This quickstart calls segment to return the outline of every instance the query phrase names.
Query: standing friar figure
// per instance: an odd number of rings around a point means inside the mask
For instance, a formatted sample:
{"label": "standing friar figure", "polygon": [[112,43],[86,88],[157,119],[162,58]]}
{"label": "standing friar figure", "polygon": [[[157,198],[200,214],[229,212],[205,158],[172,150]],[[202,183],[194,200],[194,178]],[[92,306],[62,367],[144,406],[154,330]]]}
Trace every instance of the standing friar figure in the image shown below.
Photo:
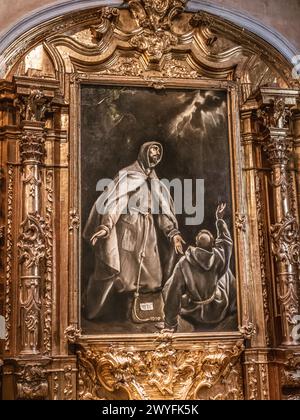
{"label": "standing friar figure", "polygon": [[[163,153],[163,146],[157,142],[148,142],[142,145],[137,160],[131,165],[121,170],[115,178],[97,200],[92,209],[84,231],[84,238],[93,245],[95,253],[95,267],[87,288],[87,294],[86,317],[91,320],[111,318],[111,313],[121,308],[112,307],[116,295],[120,298],[118,302],[132,302],[136,292],[145,294],[158,291],[171,273],[176,261],[176,253],[183,253],[183,240],[178,229],[173,203],[168,190],[158,178],[154,169],[161,161]],[[166,239],[160,240],[161,235]]]}

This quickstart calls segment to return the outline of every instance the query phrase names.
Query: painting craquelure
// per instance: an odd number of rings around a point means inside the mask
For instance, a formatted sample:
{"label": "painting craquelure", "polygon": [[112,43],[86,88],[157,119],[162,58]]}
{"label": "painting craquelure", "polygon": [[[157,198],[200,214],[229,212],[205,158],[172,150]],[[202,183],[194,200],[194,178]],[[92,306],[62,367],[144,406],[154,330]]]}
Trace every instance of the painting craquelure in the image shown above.
{"label": "painting craquelure", "polygon": [[[82,135],[81,194],[83,227],[82,232],[82,327],[85,334],[118,333],[156,333],[162,330],[177,332],[216,332],[235,331],[237,327],[236,288],[232,217],[230,150],[228,131],[227,94],[226,90],[174,89],[155,90],[147,88],[114,87],[95,85],[83,85],[81,91]],[[107,181],[105,188],[101,187],[103,180]]]}

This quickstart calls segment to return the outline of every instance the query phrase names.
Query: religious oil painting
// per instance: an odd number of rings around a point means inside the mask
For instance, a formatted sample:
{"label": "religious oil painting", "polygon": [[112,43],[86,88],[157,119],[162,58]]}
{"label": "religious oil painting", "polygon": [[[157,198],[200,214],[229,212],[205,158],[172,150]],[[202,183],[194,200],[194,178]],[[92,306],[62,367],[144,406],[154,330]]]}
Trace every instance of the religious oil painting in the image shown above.
{"label": "religious oil painting", "polygon": [[174,333],[229,332],[237,330],[237,279],[235,265],[235,244],[233,230],[234,205],[232,195],[232,179],[228,111],[228,95],[226,90],[164,88],[160,89],[82,84],[81,89],[81,143],[80,147],[81,165],[81,325],[84,335],[155,333],[167,331]]}

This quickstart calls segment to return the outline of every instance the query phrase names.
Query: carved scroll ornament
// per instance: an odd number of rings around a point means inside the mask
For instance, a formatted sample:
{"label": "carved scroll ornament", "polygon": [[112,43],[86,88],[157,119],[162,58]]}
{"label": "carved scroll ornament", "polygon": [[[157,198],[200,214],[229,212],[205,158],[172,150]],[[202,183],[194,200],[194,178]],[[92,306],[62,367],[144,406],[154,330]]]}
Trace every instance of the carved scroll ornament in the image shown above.
{"label": "carved scroll ornament", "polygon": [[37,213],[33,214],[29,214],[26,219],[22,222],[21,227],[21,232],[18,244],[19,249],[20,253],[20,260],[22,263],[25,262],[26,268],[30,268],[34,266],[38,267],[41,260],[45,258],[46,246],[46,238],[45,231],[47,227],[45,220]]}
{"label": "carved scroll ornament", "polygon": [[296,219],[293,215],[289,213],[285,217],[281,222],[271,226],[272,246],[273,253],[278,261],[282,262],[286,264],[300,264],[300,243],[299,228]]}
{"label": "carved scroll ornament", "polygon": [[79,377],[79,398],[84,400],[89,399],[102,399],[110,395],[123,396],[122,399],[151,399],[155,398],[190,399],[243,399],[239,375],[237,373],[239,357],[243,349],[241,341],[231,345],[211,344],[207,343],[197,350],[192,351],[175,349],[170,340],[162,340],[153,351],[130,351],[123,348],[112,348],[107,351],[101,350],[94,346],[82,348],[78,353],[80,366]]}
{"label": "carved scroll ornament", "polygon": [[97,43],[101,41],[104,35],[113,29],[114,25],[114,23],[117,19],[119,15],[119,10],[116,8],[105,7],[100,10],[99,15],[99,23],[96,25],[92,25],[91,29],[91,33],[95,42]]}
{"label": "carved scroll ornament", "polygon": [[81,335],[82,331],[75,326],[71,325],[67,327],[64,333],[65,338],[67,342],[74,343],[78,340]]}
{"label": "carved scroll ornament", "polygon": [[[178,35],[172,29],[172,22],[175,17],[184,10],[185,0],[125,0],[136,23],[137,27],[130,39],[131,46],[142,52],[146,53],[150,61],[158,62],[166,51],[178,43]],[[100,11],[100,24],[91,26],[91,31],[93,38],[96,43],[102,40],[103,36],[110,33],[114,27],[114,23],[118,20],[119,13],[118,9],[105,7]]]}

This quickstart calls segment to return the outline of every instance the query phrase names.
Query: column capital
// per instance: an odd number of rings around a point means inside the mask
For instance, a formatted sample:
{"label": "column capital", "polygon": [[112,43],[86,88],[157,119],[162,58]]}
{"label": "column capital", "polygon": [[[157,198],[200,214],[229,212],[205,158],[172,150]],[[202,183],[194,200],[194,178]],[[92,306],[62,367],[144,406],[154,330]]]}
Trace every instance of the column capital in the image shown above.
{"label": "column capital", "polygon": [[44,161],[46,154],[45,142],[46,134],[44,129],[46,124],[39,122],[25,121],[22,125],[22,132],[20,138],[20,152],[21,162],[23,165],[28,164],[41,165]]}
{"label": "column capital", "polygon": [[288,129],[290,120],[292,114],[291,110],[297,105],[297,100],[299,97],[299,90],[273,88],[269,88],[265,87],[259,89],[256,95],[256,100],[259,108],[257,112],[258,119],[259,117],[263,125],[266,129],[274,128],[283,129],[283,128]]}
{"label": "column capital", "polygon": [[59,96],[59,82],[54,79],[49,79],[33,78],[25,76],[15,76],[14,80],[16,95],[15,106],[19,109],[20,115],[22,121],[32,121],[30,122],[44,121],[47,113],[51,111],[52,104],[60,103]]}
{"label": "column capital", "polygon": [[268,159],[272,166],[277,165],[287,165],[292,151],[292,140],[289,134],[287,129],[281,128],[269,128],[269,134],[266,140],[264,145],[264,149],[267,153]]}

